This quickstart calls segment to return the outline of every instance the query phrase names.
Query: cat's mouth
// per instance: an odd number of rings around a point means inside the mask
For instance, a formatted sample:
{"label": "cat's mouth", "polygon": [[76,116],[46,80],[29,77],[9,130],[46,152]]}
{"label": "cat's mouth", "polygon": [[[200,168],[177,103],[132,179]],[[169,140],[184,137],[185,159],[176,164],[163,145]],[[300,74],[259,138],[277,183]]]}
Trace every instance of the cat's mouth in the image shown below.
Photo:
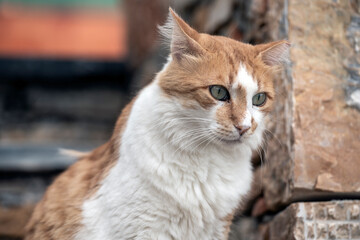
{"label": "cat's mouth", "polygon": [[218,136],[218,140],[223,143],[228,144],[238,144],[243,142],[243,137],[239,136],[239,137],[235,139],[231,139],[219,138]]}

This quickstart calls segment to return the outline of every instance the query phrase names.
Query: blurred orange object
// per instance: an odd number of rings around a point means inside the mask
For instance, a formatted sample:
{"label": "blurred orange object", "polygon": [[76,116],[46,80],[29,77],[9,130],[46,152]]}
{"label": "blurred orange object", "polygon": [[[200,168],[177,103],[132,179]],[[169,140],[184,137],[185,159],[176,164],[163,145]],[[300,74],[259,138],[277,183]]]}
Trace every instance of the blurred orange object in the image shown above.
{"label": "blurred orange object", "polygon": [[120,8],[114,9],[90,9],[68,8],[64,9],[50,8],[37,8],[6,3],[0,3],[0,56],[23,57],[43,57],[66,58],[75,58],[119,60],[125,57],[127,52],[126,41],[126,27],[125,18],[121,13]]}

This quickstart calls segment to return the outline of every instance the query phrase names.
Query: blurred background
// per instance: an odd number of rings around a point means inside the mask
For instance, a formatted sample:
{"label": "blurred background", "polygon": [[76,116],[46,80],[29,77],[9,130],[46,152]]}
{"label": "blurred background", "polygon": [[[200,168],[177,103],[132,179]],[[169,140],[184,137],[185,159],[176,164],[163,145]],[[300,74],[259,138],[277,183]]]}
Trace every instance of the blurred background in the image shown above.
{"label": "blurred background", "polygon": [[[287,38],[293,42],[292,66],[302,66],[301,70],[286,68],[276,79],[279,102],[274,112],[275,121],[267,123],[271,134],[267,134],[268,151],[254,157],[255,181],[252,192],[239,210],[231,234],[231,239],[291,239],[291,229],[295,229],[293,221],[283,220],[282,224],[271,225],[273,217],[292,203],[299,201],[345,199],[358,199],[360,190],[358,168],[360,163],[358,158],[360,129],[359,122],[360,97],[359,84],[360,3],[356,0],[343,1],[317,0],[311,1],[287,0],[183,0],[179,1],[157,0],[0,0],[0,239],[22,239],[24,233],[23,229],[35,205],[54,178],[71,164],[72,160],[58,154],[58,148],[68,148],[83,151],[91,150],[108,140],[120,111],[139,89],[149,82],[165,61],[168,54],[166,47],[161,46],[156,25],[164,23],[170,5],[193,27],[201,32],[228,36],[241,41],[254,44]],[[336,150],[333,144],[339,138],[345,141],[337,147],[343,150],[352,161],[352,165],[344,168],[339,177],[333,168],[342,169],[335,163],[341,158],[326,152],[326,147]],[[355,239],[357,232],[360,240],[360,226],[349,222],[347,239]],[[302,136],[320,136],[327,141],[316,141],[322,146],[308,145]],[[317,114],[321,106],[332,110],[339,106],[339,112],[318,116],[308,110],[312,108]],[[282,229],[291,221],[293,227],[287,229],[282,238],[272,237],[277,228]],[[298,98],[316,78],[318,85],[312,85],[311,97]],[[308,134],[297,134],[297,130],[305,131],[312,130],[305,124],[316,124],[317,119],[320,126]],[[313,172],[298,183],[294,177],[307,171]],[[330,138],[319,133],[332,131],[336,125],[338,131]],[[304,141],[299,155],[294,154],[297,144]],[[340,177],[347,174],[353,178],[346,184]],[[302,167],[300,173],[293,167],[298,161]],[[318,75],[313,77],[305,73],[304,69]],[[305,162],[296,156],[307,156],[311,153]],[[355,208],[355,219],[360,220],[360,215]],[[322,239],[309,234],[306,239]],[[344,149],[344,144],[351,142],[349,149]],[[318,196],[318,192],[333,192]],[[317,178],[317,173],[324,173],[321,178]],[[308,180],[309,184],[300,185]],[[298,82],[293,79],[296,74]],[[290,214],[290,219],[296,218]]]}
{"label": "blurred background", "polygon": [[114,0],[14,0],[0,0],[0,239],[20,239],[23,235],[23,227],[31,213],[35,203],[40,199],[46,187],[56,175],[65,169],[72,161],[58,154],[58,148],[64,147],[82,150],[88,150],[102,144],[110,135],[117,115],[130,96],[127,91],[131,78],[132,69],[127,66],[128,52],[128,41],[127,20],[123,12],[123,2]]}

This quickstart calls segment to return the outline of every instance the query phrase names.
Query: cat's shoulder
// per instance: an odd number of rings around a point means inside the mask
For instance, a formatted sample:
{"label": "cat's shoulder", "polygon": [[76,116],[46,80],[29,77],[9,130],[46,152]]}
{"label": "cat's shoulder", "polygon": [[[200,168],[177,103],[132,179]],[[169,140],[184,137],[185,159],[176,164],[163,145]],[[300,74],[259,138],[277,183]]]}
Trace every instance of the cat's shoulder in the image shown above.
{"label": "cat's shoulder", "polygon": [[109,143],[106,143],[89,154],[81,158],[64,172],[57,177],[46,192],[42,200],[38,203],[28,224],[26,227],[27,235],[26,239],[49,239],[53,238],[60,239],[71,239],[71,237],[80,225],[81,219],[81,208],[82,204],[97,188],[97,183],[107,170],[108,166],[106,157],[106,153]]}
{"label": "cat's shoulder", "polygon": [[124,128],[131,111],[132,106],[135,100],[135,97],[123,110],[116,124],[114,134],[108,142],[81,157],[71,166],[64,172],[57,177],[47,190],[44,196],[35,208],[31,218],[26,227],[26,240],[41,239],[71,239],[81,225],[82,215],[82,204],[97,191],[101,184],[102,178],[103,180],[114,165],[119,155],[119,149],[118,145],[121,137],[120,135]]}

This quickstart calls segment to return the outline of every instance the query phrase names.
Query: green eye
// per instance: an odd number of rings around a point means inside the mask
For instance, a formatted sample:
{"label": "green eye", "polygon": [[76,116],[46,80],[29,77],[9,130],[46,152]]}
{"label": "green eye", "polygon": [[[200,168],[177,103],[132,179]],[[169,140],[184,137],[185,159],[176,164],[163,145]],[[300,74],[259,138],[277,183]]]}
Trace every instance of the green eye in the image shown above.
{"label": "green eye", "polygon": [[210,92],[212,96],[216,99],[220,101],[226,101],[230,99],[230,97],[229,93],[225,87],[217,85],[214,85],[210,86]]}
{"label": "green eye", "polygon": [[261,106],[265,104],[266,100],[266,94],[264,93],[259,93],[255,95],[254,95],[252,99],[252,104],[255,106]]}

